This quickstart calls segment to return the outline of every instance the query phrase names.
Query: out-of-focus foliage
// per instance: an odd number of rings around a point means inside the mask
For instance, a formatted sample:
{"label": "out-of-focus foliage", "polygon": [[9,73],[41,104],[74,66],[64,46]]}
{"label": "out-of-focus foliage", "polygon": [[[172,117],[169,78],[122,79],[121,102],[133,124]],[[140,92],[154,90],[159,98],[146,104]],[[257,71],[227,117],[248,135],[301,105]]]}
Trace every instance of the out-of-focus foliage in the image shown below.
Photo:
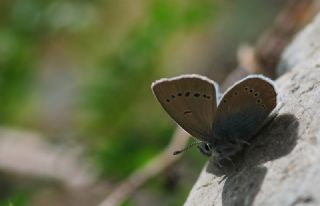
{"label": "out-of-focus foliage", "polygon": [[13,195],[8,198],[6,198],[2,200],[0,200],[0,206],[24,206],[28,205],[29,199],[29,192],[23,191],[18,191]]}
{"label": "out-of-focus foliage", "polygon": [[[149,100],[154,101],[151,97],[150,84],[156,77],[159,72],[159,62],[161,58],[163,47],[171,36],[179,30],[188,30],[199,24],[206,22],[213,14],[214,8],[208,1],[189,1],[187,4],[177,1],[173,4],[172,1],[155,0],[150,2],[144,21],[139,23],[128,33],[120,47],[110,55],[104,56],[98,64],[98,68],[89,87],[90,90],[85,93],[90,94],[86,99],[90,108],[92,120],[90,127],[91,134],[95,134],[102,136],[99,144],[103,147],[100,155],[102,167],[106,169],[107,174],[111,173],[118,176],[126,175],[130,171],[138,165],[144,162],[159,149],[159,145],[164,146],[170,137],[171,129],[151,112],[155,109],[147,105],[155,105]],[[128,160],[120,167],[118,164],[119,160]],[[117,165],[117,167],[111,165]]]}
{"label": "out-of-focus foliage", "polygon": [[[31,113],[22,106],[31,104],[37,90],[34,86],[34,81],[39,72],[39,66],[45,57],[42,51],[46,52],[52,44],[61,44],[67,52],[73,52],[73,63],[81,65],[76,73],[83,84],[80,99],[84,100],[79,112],[82,124],[77,128],[92,138],[100,135],[99,145],[112,148],[113,152],[109,148],[110,155],[102,154],[105,161],[100,162],[107,168],[115,161],[114,155],[121,159],[128,150],[133,151],[130,157],[141,156],[135,152],[141,150],[141,146],[149,143],[150,150],[154,151],[153,147],[160,148],[156,141],[161,140],[163,145],[167,141],[164,137],[171,133],[166,125],[158,124],[158,120],[151,117],[143,123],[149,123],[143,126],[138,118],[148,118],[144,114],[149,114],[152,109],[144,107],[150,102],[151,93],[149,89],[150,83],[155,77],[160,68],[158,66],[163,46],[170,37],[177,31],[192,29],[196,26],[209,20],[215,10],[213,3],[208,0],[197,1],[193,0],[185,1],[154,0],[145,3],[147,8],[140,11],[144,17],[134,22],[127,32],[121,33],[122,37],[116,46],[112,46],[113,42],[112,29],[107,25],[116,26],[108,18],[126,18],[116,14],[112,14],[109,9],[117,9],[117,7],[125,7],[126,0],[117,3],[98,1],[45,1],[35,0],[17,1],[4,1],[1,6],[0,51],[0,78],[0,93],[1,97],[0,106],[1,122],[6,124],[11,123],[28,124],[28,117],[22,115]],[[117,174],[121,174],[123,169],[110,166]],[[144,142],[149,140],[156,143]],[[151,137],[156,134],[160,137]],[[38,111],[28,108],[32,111]],[[118,154],[114,154],[116,150]]]}
{"label": "out-of-focus foliage", "polygon": [[[231,1],[222,2],[215,0],[94,0],[90,1],[78,0],[0,0],[0,125],[34,129],[62,145],[71,140],[85,146],[92,161],[103,179],[111,183],[119,181],[144,164],[165,147],[171,136],[175,126],[156,101],[150,89],[151,82],[168,73],[166,63],[175,61],[175,42],[180,41],[177,45],[184,46],[185,40],[191,34],[200,34],[206,39],[205,31],[210,30],[225,3],[237,8],[242,5],[245,14],[242,23],[255,29],[260,22],[255,25],[246,22],[253,18],[250,12],[264,1],[253,0]],[[173,206],[182,204],[191,186],[190,179],[179,181],[179,175],[166,174],[148,183],[147,187],[159,204]],[[9,205],[20,206],[27,205],[32,194],[19,189],[15,192],[5,192],[0,200],[0,205]],[[183,164],[172,170],[190,177],[193,170],[200,170],[205,160],[190,150],[185,161],[186,168]],[[238,38],[251,34],[249,29],[241,24],[228,29],[228,38],[239,32]],[[125,205],[135,205],[137,201],[131,199]],[[208,62],[211,61],[211,56],[207,54]],[[218,43],[227,45],[231,41]],[[189,61],[183,57],[180,62]],[[186,50],[194,48],[186,46]],[[185,55],[191,59],[196,57]],[[197,65],[193,72],[197,72]],[[174,74],[179,72],[169,71]]]}
{"label": "out-of-focus foliage", "polygon": [[[163,50],[169,40],[178,33],[195,31],[213,20],[216,9],[215,1],[203,0],[181,0],[115,1],[33,0],[6,0],[0,2],[0,122],[4,125],[27,127],[39,130],[49,136],[65,136],[71,134],[86,144],[103,177],[110,180],[123,178],[150,159],[166,145],[173,131],[173,124],[164,115],[152,95],[149,84],[162,73],[161,62],[164,55]],[[172,198],[168,205],[179,205],[188,189],[184,188],[182,194]],[[18,194],[9,198],[13,205],[25,205]],[[64,107],[70,116],[57,115],[52,118],[52,114],[64,114]],[[64,85],[77,92],[64,91]],[[55,126],[56,122],[62,122],[63,127]],[[67,101],[71,102],[71,106],[62,106]],[[161,184],[149,183],[155,188]],[[7,199],[1,205],[9,203]]]}

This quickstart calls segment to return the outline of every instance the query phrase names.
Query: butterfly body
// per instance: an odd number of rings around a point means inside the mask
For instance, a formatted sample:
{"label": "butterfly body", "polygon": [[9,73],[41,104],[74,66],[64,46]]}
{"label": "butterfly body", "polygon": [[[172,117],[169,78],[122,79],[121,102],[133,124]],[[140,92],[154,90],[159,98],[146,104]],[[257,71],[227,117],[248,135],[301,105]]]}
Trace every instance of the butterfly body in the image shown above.
{"label": "butterfly body", "polygon": [[162,106],[167,112],[180,126],[194,137],[202,142],[198,147],[203,154],[216,156],[219,159],[227,158],[242,149],[243,145],[259,130],[268,116],[277,105],[277,94],[274,86],[271,80],[261,75],[251,75],[244,79],[236,83],[219,99],[219,89],[217,84],[205,77],[198,75],[183,75],[178,77],[158,80],[152,84],[152,89],[155,95]]}

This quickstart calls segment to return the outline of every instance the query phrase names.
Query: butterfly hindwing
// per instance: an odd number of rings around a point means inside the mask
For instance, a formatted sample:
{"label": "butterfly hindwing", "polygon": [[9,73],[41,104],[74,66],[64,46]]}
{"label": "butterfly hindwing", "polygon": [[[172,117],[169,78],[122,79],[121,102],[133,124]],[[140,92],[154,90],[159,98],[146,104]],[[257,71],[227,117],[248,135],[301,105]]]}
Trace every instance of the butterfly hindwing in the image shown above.
{"label": "butterfly hindwing", "polygon": [[224,139],[228,141],[239,140],[244,140],[252,135],[262,126],[264,121],[276,106],[277,104],[277,94],[271,80],[259,75],[252,75],[237,83],[226,92],[219,103],[217,113],[213,125],[213,136],[218,139]]}
{"label": "butterfly hindwing", "polygon": [[183,75],[175,78],[163,79],[157,81],[152,84],[152,89],[156,97],[162,106],[167,112],[183,129],[196,138],[202,141],[208,142],[212,136],[212,122],[213,122],[217,107],[216,90],[218,89],[215,83],[207,78],[199,75]]}

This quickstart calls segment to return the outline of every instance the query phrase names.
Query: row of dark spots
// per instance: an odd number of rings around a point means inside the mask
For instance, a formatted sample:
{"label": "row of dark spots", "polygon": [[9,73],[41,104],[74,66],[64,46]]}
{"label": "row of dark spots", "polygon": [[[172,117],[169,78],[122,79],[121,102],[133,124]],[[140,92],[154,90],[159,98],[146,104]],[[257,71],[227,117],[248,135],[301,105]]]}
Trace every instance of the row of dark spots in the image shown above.
{"label": "row of dark spots", "polygon": [[249,89],[248,87],[244,87],[244,90],[249,93],[253,94],[254,97],[257,97],[261,94],[258,92],[254,92],[254,89],[253,88]]}
{"label": "row of dark spots", "polygon": [[248,87],[244,87],[244,89],[245,91],[250,93],[254,95],[253,96],[256,98],[256,103],[259,104],[261,104],[261,105],[264,110],[266,108],[265,104],[262,104],[260,103],[262,103],[262,99],[257,97],[261,95],[260,94],[259,92],[254,92],[254,89],[253,88],[249,89]]}
{"label": "row of dark spots", "polygon": [[[261,106],[265,109],[266,108],[265,104],[262,104],[260,103],[262,103],[262,99],[261,98],[257,98],[257,97],[261,95],[260,94],[259,92],[254,92],[254,89],[253,88],[249,89],[248,87],[244,87],[244,91],[249,93],[253,94],[254,97],[258,99],[256,99],[256,103],[259,104],[261,104]],[[239,93],[236,91],[232,94],[235,96],[238,96]],[[223,99],[223,103],[227,103],[228,100],[225,98]]]}
{"label": "row of dark spots", "polygon": [[[188,97],[193,94],[190,93],[192,92],[185,92],[184,94],[180,92],[175,95],[172,94],[171,97],[171,99],[175,99],[177,97],[186,96],[184,97]],[[211,99],[211,96],[209,96],[205,94],[203,94],[202,97],[206,99]],[[194,93],[193,96],[197,98],[201,96],[201,94],[199,93]],[[166,99],[167,102],[170,102],[170,99]]]}

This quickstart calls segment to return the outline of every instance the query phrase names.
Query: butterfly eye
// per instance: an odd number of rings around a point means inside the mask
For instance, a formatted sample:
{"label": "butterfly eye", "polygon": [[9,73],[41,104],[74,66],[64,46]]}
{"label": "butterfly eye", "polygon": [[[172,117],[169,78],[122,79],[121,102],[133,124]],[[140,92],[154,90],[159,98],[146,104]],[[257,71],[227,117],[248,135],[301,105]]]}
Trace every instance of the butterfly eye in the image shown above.
{"label": "butterfly eye", "polygon": [[210,156],[212,153],[212,149],[209,144],[205,143],[201,143],[198,147],[201,153],[207,156]]}
{"label": "butterfly eye", "polygon": [[259,92],[255,92],[254,95],[256,97],[260,96],[259,95]]}
{"label": "butterfly eye", "polygon": [[250,89],[249,92],[252,93],[253,91],[253,89]]}

